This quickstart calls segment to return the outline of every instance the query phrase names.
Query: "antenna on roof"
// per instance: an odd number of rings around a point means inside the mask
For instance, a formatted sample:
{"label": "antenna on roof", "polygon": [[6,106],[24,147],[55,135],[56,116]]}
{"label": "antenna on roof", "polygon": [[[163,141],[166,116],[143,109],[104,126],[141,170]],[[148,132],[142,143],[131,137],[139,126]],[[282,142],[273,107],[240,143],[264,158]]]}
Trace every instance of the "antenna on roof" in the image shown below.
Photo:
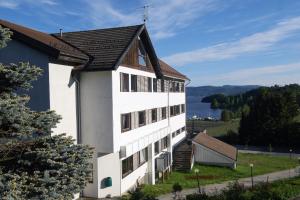
{"label": "antenna on roof", "polygon": [[59,31],[60,29],[60,38],[62,38],[63,34],[62,30],[64,29],[60,28]]}
{"label": "antenna on roof", "polygon": [[149,9],[150,5],[145,5],[143,6],[144,10],[143,19],[144,25],[148,19],[148,7]]}

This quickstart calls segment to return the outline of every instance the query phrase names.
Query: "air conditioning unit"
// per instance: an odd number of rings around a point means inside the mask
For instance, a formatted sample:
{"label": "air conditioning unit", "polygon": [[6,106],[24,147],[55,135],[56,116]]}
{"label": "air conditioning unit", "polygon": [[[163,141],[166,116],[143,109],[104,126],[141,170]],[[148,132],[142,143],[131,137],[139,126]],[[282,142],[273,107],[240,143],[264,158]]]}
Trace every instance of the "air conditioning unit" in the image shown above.
{"label": "air conditioning unit", "polygon": [[159,172],[163,172],[164,171],[170,166],[171,162],[171,154],[170,152],[166,152],[162,154],[157,158],[156,159],[157,165],[157,169]]}

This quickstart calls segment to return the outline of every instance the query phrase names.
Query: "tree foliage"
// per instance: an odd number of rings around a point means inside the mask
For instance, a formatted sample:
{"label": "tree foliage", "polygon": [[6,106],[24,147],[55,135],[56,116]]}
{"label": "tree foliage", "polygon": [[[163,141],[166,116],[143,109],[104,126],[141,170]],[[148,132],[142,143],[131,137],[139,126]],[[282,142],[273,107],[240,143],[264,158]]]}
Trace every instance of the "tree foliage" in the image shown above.
{"label": "tree foliage", "polygon": [[[73,139],[64,135],[51,136],[51,129],[55,127],[61,117],[53,111],[49,111],[37,112],[30,109],[27,104],[30,99],[25,91],[31,89],[31,83],[36,80],[43,74],[41,69],[28,63],[22,63],[6,65],[0,63],[0,199],[72,199],[74,194],[79,192],[83,189],[91,174],[89,161],[92,155],[92,149],[88,146],[75,144]],[[5,47],[11,34],[9,30],[0,27],[0,47]]]}
{"label": "tree foliage", "polygon": [[300,136],[297,141],[292,141],[288,138],[293,136],[294,140],[300,132],[292,132],[298,130],[294,128],[292,130],[291,127],[297,127],[296,123],[294,119],[299,113],[299,106],[297,102],[296,93],[289,90],[282,90],[282,88],[275,88],[271,90],[267,89],[262,90],[257,96],[255,96],[250,106],[250,110],[248,114],[243,114],[240,124],[239,134],[240,134],[241,141],[255,145],[265,145],[272,144],[284,146],[291,146],[300,145]]}
{"label": "tree foliage", "polygon": [[226,122],[231,120],[233,116],[233,113],[230,111],[225,109],[225,111],[224,109],[221,113],[221,120]]}

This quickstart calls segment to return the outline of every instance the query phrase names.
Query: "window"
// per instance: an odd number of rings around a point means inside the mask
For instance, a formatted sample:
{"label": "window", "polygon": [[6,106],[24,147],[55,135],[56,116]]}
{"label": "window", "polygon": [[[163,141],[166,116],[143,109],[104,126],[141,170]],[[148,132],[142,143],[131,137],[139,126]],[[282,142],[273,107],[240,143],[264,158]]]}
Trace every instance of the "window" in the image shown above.
{"label": "window", "polygon": [[139,165],[141,165],[145,163],[148,159],[148,153],[147,155],[148,149],[149,148],[146,148],[142,150],[139,152]]}
{"label": "window", "polygon": [[152,122],[156,122],[157,120],[157,109],[155,108],[156,109],[152,109],[151,112],[151,118],[152,116],[151,120],[152,118]]}
{"label": "window", "polygon": [[185,91],[185,87],[184,83],[181,83],[181,92],[184,92]]}
{"label": "window", "polygon": [[174,106],[170,106],[170,116],[174,116],[175,114],[174,110]]}
{"label": "window", "polygon": [[172,134],[172,138],[173,138],[177,135],[176,134],[174,131]]}
{"label": "window", "polygon": [[179,135],[181,130],[179,128],[176,132],[176,135]]}
{"label": "window", "polygon": [[133,171],[133,156],[131,156],[123,160],[122,161],[122,175],[123,179],[125,177]]}
{"label": "window", "polygon": [[181,104],[181,113],[184,113],[185,111],[185,105],[183,104]]}
{"label": "window", "polygon": [[173,80],[172,83],[172,91],[170,92],[175,92],[176,90],[176,84]]}
{"label": "window", "polygon": [[155,141],[154,147],[155,145],[154,149],[155,151],[155,155],[159,153],[160,152],[159,145],[159,141],[157,141],[156,143]]}
{"label": "window", "polygon": [[137,92],[137,75],[131,75],[131,91],[133,92]]}
{"label": "window", "polygon": [[139,65],[143,66],[147,66],[147,55],[144,47],[141,41],[139,40],[138,56]]}
{"label": "window", "polygon": [[161,80],[161,92],[165,92],[165,81],[163,80]]}
{"label": "window", "polygon": [[124,73],[120,73],[120,91],[123,92],[129,92],[129,74]]}
{"label": "window", "polygon": [[148,92],[152,92],[152,78],[148,77]]}
{"label": "window", "polygon": [[181,114],[180,113],[180,105],[176,105],[175,108],[175,115]]}
{"label": "window", "polygon": [[180,83],[179,82],[175,82],[176,88],[176,92],[180,92]]}
{"label": "window", "polygon": [[122,132],[129,131],[131,127],[131,113],[126,113],[128,114],[122,114],[121,117],[121,126]]}
{"label": "window", "polygon": [[157,79],[155,78],[153,78],[153,92],[157,92]]}
{"label": "window", "polygon": [[162,119],[166,119],[166,107],[164,107],[161,109],[162,113],[161,111],[162,115]]}
{"label": "window", "polygon": [[139,126],[140,127],[145,125],[145,120],[146,122],[145,118],[146,114],[145,116],[145,111],[141,111],[139,112],[138,113],[138,118],[139,122],[138,120]]}
{"label": "window", "polygon": [[161,140],[161,149],[165,149],[169,146],[168,143],[168,136],[167,136],[162,139]]}
{"label": "window", "polygon": [[184,132],[186,128],[185,126],[181,128],[181,132]]}

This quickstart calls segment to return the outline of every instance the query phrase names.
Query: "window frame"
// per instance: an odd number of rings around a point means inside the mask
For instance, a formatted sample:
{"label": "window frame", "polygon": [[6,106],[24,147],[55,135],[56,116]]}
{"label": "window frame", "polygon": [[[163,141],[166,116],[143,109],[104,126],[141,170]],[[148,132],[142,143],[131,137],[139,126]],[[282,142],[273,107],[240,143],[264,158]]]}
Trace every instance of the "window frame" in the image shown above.
{"label": "window frame", "polygon": [[158,141],[154,143],[154,154],[156,155],[160,153],[160,142]]}
{"label": "window frame", "polygon": [[[141,127],[146,125],[146,111],[144,110],[142,111],[138,111],[138,126]],[[143,123],[140,123],[140,114],[143,114]]]}
{"label": "window frame", "polygon": [[167,113],[166,115],[167,111],[166,113],[167,109],[167,107],[162,107],[161,112],[161,116],[162,120],[166,119],[167,117]]}
{"label": "window frame", "polygon": [[152,83],[153,81],[153,92],[157,92],[157,79],[155,78],[154,77]]}
{"label": "window frame", "polygon": [[[147,162],[148,160],[148,148],[147,147],[139,151],[139,156],[138,154],[139,158],[139,166],[140,166]],[[143,162],[141,158],[141,154],[143,154],[144,152],[145,156],[144,154],[144,159]]]}
{"label": "window frame", "polygon": [[[124,178],[129,175],[129,174],[133,172],[133,155],[132,155],[127,158],[123,160],[122,161],[122,178]],[[126,166],[126,170],[124,173],[124,166]],[[123,163],[126,162],[125,164]]]}
{"label": "window frame", "polygon": [[152,92],[152,78],[151,77],[147,77],[148,85],[148,92]]}
{"label": "window frame", "polygon": [[[127,73],[120,72],[120,91],[123,92],[129,92],[129,80],[130,82],[129,74]],[[124,79],[128,78],[127,79],[127,80]]]}
{"label": "window frame", "polygon": [[[138,45],[138,65],[143,67],[147,67],[149,66],[148,61],[148,56],[145,48],[141,40],[139,38],[138,42],[139,40]],[[143,63],[140,62],[140,59],[144,60],[143,61]]]}
{"label": "window frame", "polygon": [[153,108],[152,110],[151,108],[151,122],[154,123],[158,121],[158,116],[157,115],[158,111],[157,113],[157,108]]}
{"label": "window frame", "polygon": [[131,74],[131,92],[137,92],[137,87],[138,89],[137,84],[138,86],[137,81],[137,75],[133,74]]}
{"label": "window frame", "polygon": [[[123,113],[125,114],[121,114],[121,130],[122,134],[123,132],[127,132],[127,131],[131,130],[131,113]],[[127,124],[128,123],[128,127],[125,127],[124,129],[123,124],[123,117],[128,117],[129,122],[126,123]],[[126,118],[125,119],[126,121]]]}

